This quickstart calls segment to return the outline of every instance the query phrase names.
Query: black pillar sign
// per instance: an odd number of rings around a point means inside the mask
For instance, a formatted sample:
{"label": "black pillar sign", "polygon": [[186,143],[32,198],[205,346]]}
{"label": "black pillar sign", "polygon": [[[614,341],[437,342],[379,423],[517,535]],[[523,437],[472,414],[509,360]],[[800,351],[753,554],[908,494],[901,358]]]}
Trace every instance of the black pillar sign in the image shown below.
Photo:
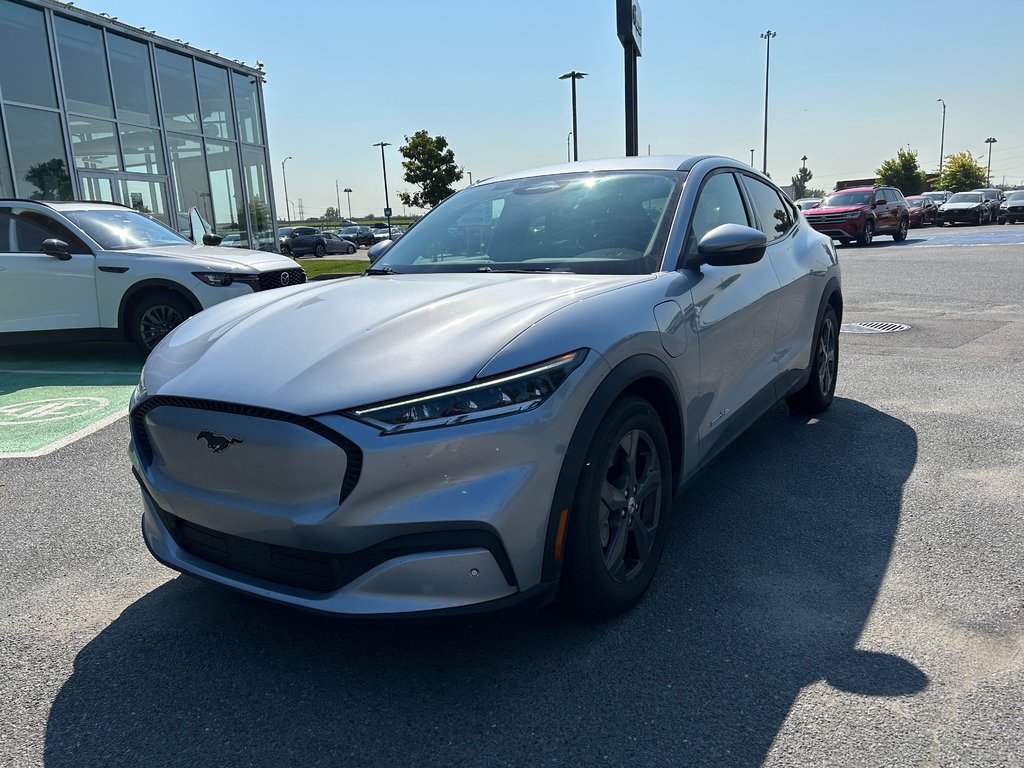
{"label": "black pillar sign", "polygon": [[638,137],[637,80],[637,58],[641,55],[642,41],[642,14],[637,0],[616,0],[617,20],[617,34],[624,48],[625,76],[625,114],[626,156],[637,156],[639,144]]}

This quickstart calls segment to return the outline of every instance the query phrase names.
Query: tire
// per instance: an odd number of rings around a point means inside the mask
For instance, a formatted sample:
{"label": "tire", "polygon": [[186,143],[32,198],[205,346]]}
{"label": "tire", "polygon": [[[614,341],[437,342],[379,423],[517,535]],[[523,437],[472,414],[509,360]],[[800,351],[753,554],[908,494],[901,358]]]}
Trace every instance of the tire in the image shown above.
{"label": "tire", "polygon": [[281,254],[285,256],[292,256],[292,252],[291,249],[286,246],[285,246],[281,248]]}
{"label": "tire", "polygon": [[909,227],[909,220],[906,218],[902,218],[896,233],[893,234],[893,240],[896,242],[902,242],[907,239]]}
{"label": "tire", "polygon": [[786,403],[792,412],[802,414],[814,414],[827,410],[833,401],[838,372],[839,356],[839,326],[836,313],[832,305],[827,305],[816,333],[810,378],[805,386],[792,395],[786,398]]}
{"label": "tire", "polygon": [[979,211],[978,214],[977,220],[975,223],[976,226],[980,226],[984,223],[983,221],[984,215],[982,211]]}
{"label": "tire", "polygon": [[615,403],[605,416],[590,445],[574,497],[559,593],[561,605],[591,619],[609,618],[622,612],[638,601],[649,586],[664,549],[673,495],[672,463],[665,430],[657,414],[647,400],[636,397],[627,397]]}
{"label": "tire", "polygon": [[155,347],[164,336],[195,313],[189,302],[179,295],[166,291],[147,294],[134,305],[129,318],[129,337],[147,354]]}
{"label": "tire", "polygon": [[316,258],[321,258],[325,255],[326,251],[326,246],[322,243],[317,243],[314,248],[314,253]]}
{"label": "tire", "polygon": [[870,245],[874,235],[874,221],[869,219],[866,223],[863,230],[857,239],[858,243],[863,246]]}
{"label": "tire", "polygon": [[1002,225],[1003,225],[1007,222],[1006,218],[999,217],[1001,218],[997,219],[997,224]]}
{"label": "tire", "polygon": [[849,246],[851,242],[852,241],[848,238],[840,238],[839,241],[841,245],[845,246]]}
{"label": "tire", "polygon": [[346,247],[346,255],[350,255],[355,254],[357,250],[355,244],[349,243]]}

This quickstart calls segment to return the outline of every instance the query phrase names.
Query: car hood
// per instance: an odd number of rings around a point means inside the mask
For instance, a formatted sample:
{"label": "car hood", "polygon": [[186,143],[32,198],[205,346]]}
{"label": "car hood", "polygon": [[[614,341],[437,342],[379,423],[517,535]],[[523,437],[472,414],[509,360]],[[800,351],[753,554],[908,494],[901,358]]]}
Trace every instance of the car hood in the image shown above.
{"label": "car hood", "polygon": [[947,203],[940,206],[944,210],[962,210],[977,207],[983,204],[979,202],[965,202],[961,203]]}
{"label": "car hood", "polygon": [[862,210],[867,206],[853,205],[851,206],[845,206],[819,207],[803,211],[805,216],[812,216],[824,214],[832,214],[843,213]]}
{"label": "car hood", "polygon": [[293,268],[297,265],[293,260],[275,253],[238,248],[195,245],[169,245],[167,246],[153,246],[117,251],[117,253],[132,253],[140,255],[152,255],[180,259],[203,264],[211,268],[227,270],[245,268],[258,271]]}
{"label": "car hood", "polygon": [[[546,316],[572,304],[640,281],[653,280],[654,276],[447,274],[370,276],[308,284],[295,289],[279,289],[232,300],[202,312],[169,334],[148,358],[143,377],[148,394],[190,397],[241,403],[308,415],[373,403],[470,381],[510,341]],[[566,339],[566,352],[574,349],[574,339]]]}

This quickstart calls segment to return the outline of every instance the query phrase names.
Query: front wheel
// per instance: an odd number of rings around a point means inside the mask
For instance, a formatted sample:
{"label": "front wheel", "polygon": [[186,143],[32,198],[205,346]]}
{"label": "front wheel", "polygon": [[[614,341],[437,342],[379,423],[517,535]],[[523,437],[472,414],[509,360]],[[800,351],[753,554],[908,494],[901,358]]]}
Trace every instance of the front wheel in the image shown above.
{"label": "front wheel", "polygon": [[186,300],[176,294],[168,292],[159,292],[147,296],[137,303],[129,318],[129,334],[134,342],[143,350],[148,353],[172,330],[193,314],[192,308]]}
{"label": "front wheel", "polygon": [[326,251],[326,246],[322,243],[317,243],[314,249],[314,253],[317,258],[321,258],[325,255]]}
{"label": "front wheel", "polygon": [[839,326],[836,312],[831,305],[827,305],[819,326],[816,338],[810,376],[806,385],[794,394],[786,398],[787,405],[795,413],[810,414],[819,413],[827,409],[833,401],[837,378],[839,358]]}
{"label": "front wheel", "polygon": [[896,242],[901,242],[907,240],[909,225],[909,220],[905,218],[901,220],[898,230],[893,236],[893,240]]}
{"label": "front wheel", "polygon": [[559,595],[562,604],[580,614],[594,619],[608,618],[624,611],[640,599],[649,586],[664,548],[673,492],[672,463],[665,430],[658,415],[646,399],[629,397],[614,403],[591,442],[573,501]]}
{"label": "front wheel", "polygon": [[869,245],[872,241],[874,233],[874,221],[868,220],[865,224],[863,230],[858,239],[858,243],[864,246]]}

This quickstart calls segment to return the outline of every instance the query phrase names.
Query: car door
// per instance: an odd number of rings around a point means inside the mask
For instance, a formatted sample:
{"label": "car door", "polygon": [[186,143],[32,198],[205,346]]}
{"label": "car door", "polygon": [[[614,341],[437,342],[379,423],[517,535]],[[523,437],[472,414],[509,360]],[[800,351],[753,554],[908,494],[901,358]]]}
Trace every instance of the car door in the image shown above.
{"label": "car door", "polygon": [[757,418],[774,399],[773,382],[778,372],[774,351],[774,336],[779,308],[779,282],[769,259],[763,258],[753,264],[737,266],[714,266],[699,263],[697,245],[704,235],[720,225],[730,223],[753,227],[754,223],[741,194],[736,175],[730,170],[718,170],[705,177],[693,208],[683,254],[684,270],[693,271],[691,294],[694,307],[699,351],[699,396],[695,409],[687,417],[696,420],[701,455],[706,457]]}
{"label": "car door", "polygon": [[742,183],[759,228],[769,239],[765,257],[771,264],[780,284],[779,311],[773,341],[779,372],[779,395],[801,376],[808,364],[818,308],[823,289],[822,275],[834,262],[834,252],[809,245],[803,236],[811,229],[805,224],[805,232],[800,229],[799,218],[777,190],[759,179],[743,174]]}
{"label": "car door", "polygon": [[[63,224],[40,210],[28,206],[4,205],[0,207],[0,332],[40,331],[91,328],[99,326],[94,255],[82,240]],[[67,243],[71,253],[70,258],[64,259],[42,252],[42,242],[55,238]]]}

